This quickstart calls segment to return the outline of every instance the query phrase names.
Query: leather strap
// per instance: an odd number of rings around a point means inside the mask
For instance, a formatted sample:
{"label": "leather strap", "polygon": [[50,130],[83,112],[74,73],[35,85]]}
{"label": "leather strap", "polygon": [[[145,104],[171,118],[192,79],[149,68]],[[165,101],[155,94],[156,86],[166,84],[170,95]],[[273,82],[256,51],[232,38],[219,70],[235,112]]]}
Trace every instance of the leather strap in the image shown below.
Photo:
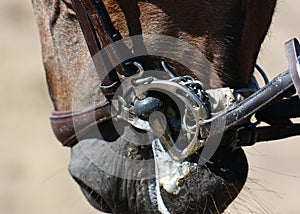
{"label": "leather strap", "polygon": [[[102,1],[100,0],[72,0],[73,7],[85,38],[89,50],[95,66],[101,80],[100,88],[105,96],[109,100],[113,97],[114,93],[120,85],[120,81],[117,75],[128,76],[132,73],[121,61],[122,55],[130,55],[131,53],[127,46],[120,41],[117,45],[123,48],[116,49],[112,44],[112,43],[122,39],[120,33],[116,30]],[[114,68],[113,71],[109,69]],[[101,49],[105,47],[105,49]]]}
{"label": "leather strap", "polygon": [[300,117],[300,100],[298,96],[294,96],[290,98],[282,100],[258,112],[257,112],[255,116],[258,121],[261,121],[265,122],[269,124],[273,123],[277,121],[282,121],[291,118],[295,118]]}
{"label": "leather strap", "polygon": [[86,134],[93,128],[103,122],[112,119],[113,116],[111,115],[110,110],[111,107],[109,103],[104,104],[95,106],[78,111],[56,111],[52,112],[50,119],[52,128],[57,138],[64,146],[71,147],[77,143],[79,138]]}
{"label": "leather strap", "polygon": [[[295,118],[300,116],[300,110],[299,108],[300,104],[298,88],[300,87],[299,77],[297,71],[297,60],[300,55],[300,47],[299,43],[295,38],[285,43],[285,49],[288,62],[289,70],[279,76],[272,81],[275,88],[268,86],[264,88],[270,91],[269,96],[275,100],[267,100],[266,104],[268,107],[255,112],[257,120],[267,122],[270,126],[258,127],[250,123],[246,124],[238,129],[237,134],[237,146],[250,146],[257,142],[276,140],[293,136],[300,135],[300,124],[294,124],[289,118]],[[288,96],[295,93],[296,88],[298,95],[287,99],[282,100],[274,104],[275,101],[277,101],[287,95]],[[278,90],[278,95],[273,98],[273,92]],[[256,101],[253,97],[252,100]],[[261,90],[257,92],[260,93]]]}
{"label": "leather strap", "polygon": [[[94,63],[97,72],[99,76],[102,81],[101,84],[102,88],[102,93],[108,98],[115,92],[120,84],[117,73],[114,70],[110,72],[108,71],[108,67],[112,67],[108,64],[110,60],[104,59],[101,57],[97,57],[97,53],[101,52],[101,45],[98,39],[96,31],[90,19],[88,14],[81,1],[76,0],[72,0],[73,7],[82,30],[85,39],[90,53]],[[104,37],[108,40],[107,38],[108,36],[105,30],[101,30],[104,31],[100,38]]]}
{"label": "leather strap", "polygon": [[[122,39],[122,37],[118,30],[116,30],[111,20],[104,4],[101,0],[77,0],[81,2],[90,20],[98,35],[102,45],[102,47],[105,47],[105,52],[107,55],[108,59],[111,63],[115,68],[118,74],[126,76],[130,74],[129,73],[124,65],[120,64],[121,62],[121,55],[126,54],[130,54],[130,52],[124,44],[121,50],[125,52],[122,54],[120,49],[116,49],[113,45],[109,45]],[[83,31],[87,31],[89,29],[83,29]]]}
{"label": "leather strap", "polygon": [[238,130],[236,137],[236,146],[240,147],[241,146],[251,146],[259,142],[263,142],[277,140],[289,137],[300,135],[300,124],[294,124],[289,126],[283,125],[274,125],[262,127],[257,127],[252,125],[246,126],[241,129]]}
{"label": "leather strap", "polygon": [[[109,45],[114,42],[121,39],[121,35],[114,27],[103,3],[101,0],[72,0],[73,6],[76,13],[94,63],[102,82],[101,89],[110,102],[111,95],[113,95],[120,82],[118,75],[129,76],[125,68],[120,62],[120,52]],[[219,114],[208,120],[204,121],[201,125],[205,126],[221,119],[226,119],[225,130],[219,130],[224,132],[236,130],[237,142],[240,138],[245,143],[237,143],[238,146],[252,145],[258,141],[263,140],[274,139],[281,138],[296,134],[300,134],[299,125],[296,125],[291,128],[287,126],[275,126],[259,128],[250,124],[249,126],[246,125],[252,115],[275,103],[288,95],[288,92],[295,90],[291,76],[291,72],[287,71],[277,77],[260,90],[242,101],[233,105]],[[59,141],[65,146],[74,146],[78,141],[78,139],[86,134],[93,128],[104,122],[113,119],[110,112],[111,104],[108,102],[103,105],[98,105],[78,111],[69,111],[53,112],[50,118],[52,127],[55,134]],[[101,49],[101,45],[107,47],[104,55],[95,58]],[[113,65],[117,65],[116,70],[108,71],[109,63]],[[295,69],[294,58],[289,63],[290,69]],[[293,49],[294,56],[297,49]],[[218,130],[212,134],[217,134]],[[285,47],[292,47],[288,45]]]}
{"label": "leather strap", "polygon": [[286,71],[275,78],[264,87],[250,96],[244,100],[240,102],[234,104],[230,107],[214,117],[208,120],[204,121],[203,125],[204,124],[210,124],[221,119],[226,119],[226,122],[224,130],[219,130],[225,132],[236,127],[236,126],[241,125],[248,121],[251,116],[269,105],[281,99],[286,96],[286,93],[294,88],[293,83],[291,79],[290,72]]}
{"label": "leather strap", "polygon": [[[112,47],[107,48],[99,54],[103,47],[107,47],[112,43],[123,38],[120,34],[114,27],[107,11],[102,1],[100,0],[72,0],[72,4],[81,28],[94,64],[99,76],[102,81],[100,87],[107,100],[110,101],[120,84],[120,81],[117,75],[127,75],[128,73],[124,67],[120,63],[120,53]],[[101,104],[77,111],[54,111],[50,118],[52,128],[58,140],[65,146],[72,147],[77,143],[79,138],[89,132],[93,128],[103,122],[112,119],[110,111],[111,106],[109,102],[102,105]],[[109,71],[108,68],[115,67],[111,65],[118,65],[115,70]],[[126,54],[130,54],[127,48],[124,46],[123,50],[127,50]]]}

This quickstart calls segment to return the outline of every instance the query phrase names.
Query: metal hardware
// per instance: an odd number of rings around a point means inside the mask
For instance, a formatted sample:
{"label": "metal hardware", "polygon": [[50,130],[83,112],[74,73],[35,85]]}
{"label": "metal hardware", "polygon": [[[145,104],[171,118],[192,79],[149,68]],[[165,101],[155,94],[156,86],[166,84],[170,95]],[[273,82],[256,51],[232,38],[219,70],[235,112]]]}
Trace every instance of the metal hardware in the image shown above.
{"label": "metal hardware", "polygon": [[300,72],[299,63],[300,51],[300,47],[299,43],[297,39],[293,39],[285,43],[286,57],[287,55],[289,71],[295,88],[298,95],[300,98],[300,78],[299,74]]}
{"label": "metal hardware", "polygon": [[[122,63],[109,73],[102,65],[119,64],[121,53],[112,47],[105,52],[104,59],[95,56],[102,48],[122,38],[113,25],[102,1],[94,0],[71,0],[99,76],[103,78],[100,87],[109,102],[102,104],[97,104],[87,109],[54,112],[51,121],[53,129],[58,139],[66,146],[73,146],[78,142],[77,135],[82,136],[95,126],[115,118],[123,119],[136,128],[149,132],[154,132],[159,135],[160,139],[171,154],[174,159],[181,160],[192,154],[204,145],[208,134],[201,129],[221,119],[226,119],[224,130],[215,130],[208,135],[216,135],[220,132],[235,131],[244,142],[248,140],[246,144],[235,144],[239,146],[252,145],[256,142],[283,138],[300,134],[299,124],[291,124],[289,119],[293,116],[299,117],[299,110],[289,111],[288,106],[295,98],[290,98],[295,92],[295,88],[300,98],[300,44],[295,38],[286,43],[286,53],[289,64],[289,70],[281,74],[268,83],[266,76],[260,67],[256,64],[256,69],[260,72],[267,84],[257,92],[243,100],[243,94],[250,94],[259,89],[256,81],[252,78],[252,87],[234,90],[236,94],[242,93],[241,99],[235,99],[235,103],[220,111],[210,113],[211,108],[209,99],[202,83],[190,76],[176,77],[164,61],[160,63],[168,76],[167,80],[154,76],[146,76],[142,65],[136,61],[132,63],[137,69],[132,71]],[[173,127],[169,127],[168,121],[164,122],[151,117],[151,111],[158,111],[164,113],[164,105],[171,106],[163,98],[152,96],[152,92],[168,96],[179,102],[180,112],[180,118],[178,122],[179,131],[183,131],[189,143],[184,147],[178,147],[171,133]],[[253,115],[269,107],[279,108],[278,105],[283,106],[281,110],[291,112],[284,121],[280,120],[280,128],[270,121],[270,127],[245,126]],[[117,96],[115,101],[111,99],[122,82],[123,94]],[[118,112],[110,113],[112,107],[116,100]],[[131,51],[123,43],[125,53],[131,55]],[[76,130],[74,126],[75,121],[80,130]],[[285,99],[282,105],[278,101]],[[283,113],[282,117],[287,116]]]}
{"label": "metal hardware", "polygon": [[[200,129],[199,122],[210,117],[210,112],[207,104],[208,98],[202,83],[190,76],[176,77],[168,79],[160,79],[157,77],[144,77],[145,72],[142,65],[135,61],[134,65],[138,68],[139,72],[127,79],[128,84],[124,83],[125,86],[122,88],[123,94],[118,96],[119,107],[118,118],[126,121],[134,127],[141,130],[158,134],[158,135],[174,159],[181,160],[187,157],[198,150],[205,144],[205,140],[200,136]],[[182,127],[179,127],[180,133],[184,133],[188,142],[185,148],[180,149],[176,145],[176,143],[171,134],[170,128],[167,123],[163,124],[160,123],[161,119],[150,115],[157,111],[167,114],[169,114],[163,110],[170,105],[163,97],[168,97],[174,101],[179,109],[180,115],[179,123]],[[166,70],[170,77],[174,76],[170,70]],[[150,94],[155,92],[156,96]]]}

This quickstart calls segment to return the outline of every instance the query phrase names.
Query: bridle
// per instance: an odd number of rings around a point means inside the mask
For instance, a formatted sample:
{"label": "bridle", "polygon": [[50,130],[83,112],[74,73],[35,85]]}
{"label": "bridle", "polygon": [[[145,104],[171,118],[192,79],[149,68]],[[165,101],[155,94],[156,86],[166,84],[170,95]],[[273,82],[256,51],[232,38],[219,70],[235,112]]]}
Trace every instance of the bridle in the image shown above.
{"label": "bridle", "polygon": [[[215,91],[211,92],[205,88],[201,82],[189,76],[182,76],[176,77],[163,61],[162,66],[168,77],[166,80],[155,77],[143,77],[144,69],[142,64],[136,59],[120,63],[120,50],[114,48],[111,44],[122,39],[120,33],[116,30],[102,1],[98,0],[71,0],[75,11],[97,72],[102,79],[100,89],[106,98],[107,102],[76,111],[54,111],[50,117],[53,130],[59,141],[65,146],[71,147],[77,144],[78,140],[90,131],[93,127],[101,125],[113,119],[122,119],[134,127],[143,131],[153,131],[160,134],[163,142],[174,158],[183,159],[202,147],[209,136],[218,134],[219,130],[210,131],[210,125],[217,121],[226,119],[223,130],[225,138],[228,132],[235,146],[249,146],[261,141],[266,141],[300,135],[300,124],[295,124],[291,122],[290,118],[300,117],[300,104],[299,97],[293,96],[296,91],[300,94],[300,81],[299,77],[300,71],[300,46],[296,38],[285,44],[289,69],[275,78],[260,89],[256,88],[253,94],[231,103],[218,112],[213,114],[209,98]],[[186,111],[183,116],[189,115],[190,119],[180,119],[180,127],[186,127],[184,131],[191,133],[190,142],[184,149],[177,151],[173,146],[171,137],[162,128],[159,120],[150,121],[149,114],[155,111],[160,111],[160,107],[165,104],[162,97],[149,95],[154,91],[158,92],[163,91],[168,92],[175,96],[180,102],[185,103]],[[111,111],[113,104],[113,97],[123,81],[129,79],[133,84],[129,91],[124,91],[125,95],[117,100],[117,107],[115,111]],[[222,90],[236,97],[243,94],[243,89],[234,90]],[[103,47],[107,47],[101,57],[94,57]],[[124,44],[123,53],[130,55],[131,51]],[[113,70],[109,71],[110,64],[119,64]],[[249,122],[254,114],[257,122]],[[261,122],[267,122],[267,126],[257,126]],[[245,90],[253,89],[249,87]]]}

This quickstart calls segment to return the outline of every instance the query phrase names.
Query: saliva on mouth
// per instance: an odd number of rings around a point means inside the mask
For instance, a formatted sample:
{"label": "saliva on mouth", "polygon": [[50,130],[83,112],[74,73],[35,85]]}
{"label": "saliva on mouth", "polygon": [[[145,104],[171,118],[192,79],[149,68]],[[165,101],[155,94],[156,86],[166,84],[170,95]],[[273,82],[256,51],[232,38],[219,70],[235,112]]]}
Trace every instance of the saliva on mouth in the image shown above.
{"label": "saliva on mouth", "polygon": [[134,86],[138,94],[130,94],[134,97],[130,105],[136,119],[129,122],[135,129],[148,132],[155,163],[155,171],[157,180],[160,186],[164,188],[168,193],[176,195],[180,192],[180,180],[188,176],[193,169],[198,166],[201,158],[199,154],[205,145],[207,138],[207,130],[202,130],[199,126],[199,121],[210,117],[211,108],[209,101],[209,94],[216,100],[222,100],[216,103],[215,108],[216,112],[224,109],[234,101],[231,96],[232,92],[228,89],[223,89],[219,91],[214,90],[213,93],[206,94],[202,84],[191,77],[187,76],[166,80],[151,78],[138,79],[141,85]]}
{"label": "saliva on mouth", "polygon": [[[182,121],[183,119],[181,115],[186,114],[187,112],[177,107],[179,101],[175,101],[165,94],[156,92],[150,92],[146,98],[142,100],[135,99],[134,106],[136,115],[143,120],[148,121],[151,128],[149,135],[149,141],[150,139],[155,165],[156,189],[158,198],[160,194],[160,187],[170,194],[178,195],[182,187],[180,181],[189,175],[192,169],[197,166],[197,161],[190,157],[182,158],[180,155],[188,145],[192,137],[191,133],[187,133],[182,127]],[[191,121],[185,120],[187,121],[185,125],[192,127],[196,123]],[[181,107],[185,105],[180,102]],[[186,115],[183,117],[187,117],[190,115]]]}

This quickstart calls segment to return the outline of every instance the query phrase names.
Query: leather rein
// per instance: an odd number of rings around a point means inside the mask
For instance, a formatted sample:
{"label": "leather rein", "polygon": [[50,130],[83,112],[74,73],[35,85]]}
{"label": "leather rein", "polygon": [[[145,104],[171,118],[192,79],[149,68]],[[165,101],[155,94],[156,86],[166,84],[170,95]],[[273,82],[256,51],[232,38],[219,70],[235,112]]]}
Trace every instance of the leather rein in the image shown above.
{"label": "leather rein", "polygon": [[[202,145],[199,141],[198,131],[203,139],[207,138],[206,133],[210,135],[217,135],[219,131],[215,130],[212,133],[203,131],[207,129],[213,123],[221,119],[227,119],[223,130],[225,134],[229,132],[234,136],[234,146],[249,146],[261,141],[266,141],[284,138],[297,135],[300,135],[300,124],[294,124],[289,118],[300,117],[300,104],[299,97],[295,96],[295,84],[298,88],[300,84],[297,67],[299,64],[300,45],[295,38],[285,44],[289,65],[289,69],[272,80],[263,87],[244,99],[237,101],[218,112],[214,114],[211,113],[209,101],[206,97],[210,94],[204,90],[200,82],[188,76],[182,77],[175,77],[163,63],[163,66],[170,76],[170,80],[150,79],[142,78],[143,69],[141,64],[135,63],[137,70],[134,74],[138,73],[137,81],[144,83],[136,86],[138,93],[134,95],[130,94],[127,96],[135,96],[142,99],[148,99],[152,102],[160,101],[158,97],[150,98],[143,96],[156,87],[157,90],[173,90],[175,95],[178,91],[189,95],[189,98],[179,97],[190,109],[196,119],[195,135],[197,139],[193,141],[195,145],[190,145],[195,149],[199,149]],[[103,78],[100,87],[107,100],[105,104],[100,104],[76,111],[72,110],[68,111],[54,111],[50,117],[52,128],[57,138],[64,146],[71,147],[77,144],[80,138],[89,132],[93,127],[98,126],[117,117],[122,118],[135,127],[148,131],[152,126],[147,123],[146,119],[142,120],[137,117],[131,120],[129,116],[131,112],[128,109],[125,104],[121,106],[124,111],[112,113],[112,98],[118,88],[122,82],[122,78],[134,76],[131,68],[126,65],[126,62],[119,64],[120,61],[120,50],[116,49],[109,45],[122,39],[120,33],[116,30],[102,1],[100,0],[72,0],[73,7],[75,11],[98,75]],[[100,57],[93,57],[100,51],[107,46],[111,47],[105,49],[104,59]],[[112,65],[108,64],[118,64],[111,72],[107,69]],[[256,118],[256,122],[249,122],[254,114]],[[257,126],[261,122],[266,122],[268,126]],[[188,157],[183,150],[180,155],[183,158]],[[126,54],[131,54],[130,50],[125,47]],[[197,112],[192,108],[197,105]]]}

